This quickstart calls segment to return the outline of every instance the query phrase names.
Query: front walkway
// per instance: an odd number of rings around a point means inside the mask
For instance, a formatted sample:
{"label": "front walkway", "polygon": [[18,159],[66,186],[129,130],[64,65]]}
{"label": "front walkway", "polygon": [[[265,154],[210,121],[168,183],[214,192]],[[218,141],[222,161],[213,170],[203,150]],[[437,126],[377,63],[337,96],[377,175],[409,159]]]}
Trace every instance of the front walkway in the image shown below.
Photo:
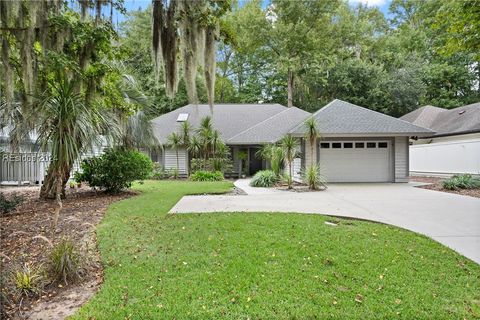
{"label": "front walkway", "polygon": [[476,198],[418,188],[410,184],[331,184],[327,191],[315,192],[294,192],[260,188],[258,189],[249,187],[247,178],[234,183],[249,195],[234,196],[218,195],[194,196],[185,196],[171,209],[170,213],[217,212],[287,212],[314,213],[371,220],[398,226],[428,236],[473,260],[480,264],[480,199]]}

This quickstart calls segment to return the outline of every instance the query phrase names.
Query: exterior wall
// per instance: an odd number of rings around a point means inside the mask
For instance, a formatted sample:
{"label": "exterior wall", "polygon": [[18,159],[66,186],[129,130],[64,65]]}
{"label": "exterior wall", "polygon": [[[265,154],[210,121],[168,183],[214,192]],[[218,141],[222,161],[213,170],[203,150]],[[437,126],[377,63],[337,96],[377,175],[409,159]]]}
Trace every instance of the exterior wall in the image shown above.
{"label": "exterior wall", "polygon": [[[302,174],[302,159],[304,156],[302,153],[302,149],[303,149],[301,145],[303,143],[300,143],[297,149],[297,152],[300,156],[294,159],[292,166],[293,176],[293,180],[298,182],[302,181],[301,172]],[[287,163],[285,163],[284,166],[284,173],[285,175],[289,175],[289,168]]]}
{"label": "exterior wall", "polygon": [[157,150],[145,151],[145,155],[146,153],[154,163],[158,163],[162,168],[164,165],[163,149],[159,149]]}
{"label": "exterior wall", "polygon": [[[177,158],[176,151],[171,148],[165,148],[164,151],[164,162],[163,160],[165,170],[173,170],[177,169]],[[188,175],[188,155],[187,150],[183,148],[178,148],[178,162],[179,166],[178,168],[179,174],[184,176]]]}
{"label": "exterior wall", "polygon": [[448,176],[466,173],[480,175],[480,134],[471,134],[467,135],[463,135],[416,140],[410,147],[410,174],[415,175]]}
{"label": "exterior wall", "polygon": [[307,167],[311,165],[312,163],[316,163],[318,160],[317,156],[318,150],[317,152],[318,146],[318,140],[313,147],[313,152],[312,154],[312,149],[310,145],[310,142],[306,140],[304,140],[304,151],[305,149],[304,158],[304,163],[305,167]]}
{"label": "exterior wall", "polygon": [[409,178],[409,154],[408,137],[395,137],[394,144],[394,171],[395,177],[394,182],[408,182]]}

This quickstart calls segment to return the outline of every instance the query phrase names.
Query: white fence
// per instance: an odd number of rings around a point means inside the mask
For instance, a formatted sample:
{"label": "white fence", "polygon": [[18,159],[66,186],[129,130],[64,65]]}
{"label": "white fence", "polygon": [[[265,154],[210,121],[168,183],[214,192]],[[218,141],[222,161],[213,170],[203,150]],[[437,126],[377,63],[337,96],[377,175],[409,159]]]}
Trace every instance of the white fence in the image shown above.
{"label": "white fence", "polygon": [[480,174],[480,140],[465,140],[461,141],[456,141],[438,142],[430,144],[410,145],[410,174],[448,175],[467,173],[476,175]]}
{"label": "white fence", "polygon": [[42,184],[45,175],[50,162],[50,153],[2,153],[0,156],[0,184],[7,185]]}

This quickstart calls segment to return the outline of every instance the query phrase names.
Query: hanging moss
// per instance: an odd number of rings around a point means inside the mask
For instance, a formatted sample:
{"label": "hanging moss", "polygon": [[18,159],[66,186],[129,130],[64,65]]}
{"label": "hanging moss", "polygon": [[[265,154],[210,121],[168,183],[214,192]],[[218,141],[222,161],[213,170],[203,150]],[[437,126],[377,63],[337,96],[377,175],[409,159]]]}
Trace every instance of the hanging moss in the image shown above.
{"label": "hanging moss", "polygon": [[183,0],[179,3],[181,4],[180,9],[183,15],[180,21],[181,48],[183,63],[184,78],[188,97],[190,103],[198,103],[198,98],[196,85],[197,67],[200,43],[201,39],[199,34],[202,30],[199,26],[198,20],[194,18],[197,8],[198,2],[194,1]]}
{"label": "hanging moss", "polygon": [[177,62],[178,38],[176,22],[177,0],[169,0],[168,8],[164,8],[163,0],[154,0],[153,5],[153,52],[155,64],[155,71],[157,78],[160,73],[161,67],[163,65],[165,80],[166,93],[168,97],[173,98],[178,88],[178,67]]}
{"label": "hanging moss", "polygon": [[205,55],[204,62],[205,82],[207,91],[208,103],[213,108],[214,98],[214,91],[216,71],[215,46],[215,42],[218,35],[218,25],[208,26],[206,30],[205,37]]}
{"label": "hanging moss", "polygon": [[13,102],[14,92],[13,74],[9,59],[10,54],[9,47],[9,43],[7,37],[4,35],[2,35],[2,49],[1,53],[3,74],[3,96],[7,104],[11,104]]}

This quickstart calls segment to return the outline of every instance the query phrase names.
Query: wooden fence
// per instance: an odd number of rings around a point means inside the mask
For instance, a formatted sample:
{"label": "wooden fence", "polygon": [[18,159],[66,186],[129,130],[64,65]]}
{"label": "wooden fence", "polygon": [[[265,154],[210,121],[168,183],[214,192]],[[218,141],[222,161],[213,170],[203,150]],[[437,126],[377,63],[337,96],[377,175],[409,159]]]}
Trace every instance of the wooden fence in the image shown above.
{"label": "wooden fence", "polygon": [[50,153],[42,153],[0,153],[0,185],[14,185],[37,184],[42,184],[50,162]]}

